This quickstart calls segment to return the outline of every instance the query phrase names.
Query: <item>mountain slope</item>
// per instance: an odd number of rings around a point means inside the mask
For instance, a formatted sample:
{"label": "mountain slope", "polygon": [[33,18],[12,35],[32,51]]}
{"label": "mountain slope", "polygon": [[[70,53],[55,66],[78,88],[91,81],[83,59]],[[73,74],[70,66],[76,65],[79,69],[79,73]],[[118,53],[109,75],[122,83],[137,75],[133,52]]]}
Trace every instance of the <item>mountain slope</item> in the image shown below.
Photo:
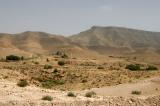
{"label": "mountain slope", "polygon": [[70,47],[74,47],[75,45],[71,43],[70,43],[69,39],[66,38],[62,36],[47,34],[49,33],[39,32],[31,32],[27,31],[29,32],[25,32],[17,34],[0,34],[0,48],[1,48],[6,51],[9,51],[14,53],[13,51],[21,52],[34,53],[47,53],[52,52],[60,47],[65,47],[69,46]]}
{"label": "mountain slope", "polygon": [[0,36],[0,50],[1,48],[0,56],[3,56],[11,54],[26,55],[30,55],[30,56],[34,54],[44,54],[53,53],[60,50],[60,51],[64,51],[64,52],[68,53],[72,52],[74,57],[74,54],[80,56],[84,56],[84,53],[87,57],[87,55],[94,54],[94,52],[92,53],[87,49],[79,44],[72,42],[66,37],[62,37],[64,36],[50,34],[42,32],[34,32],[29,31],[25,32],[17,34],[9,34],[1,33]]}
{"label": "mountain slope", "polygon": [[95,26],[90,29],[86,31],[80,33],[76,35],[74,35],[70,37],[71,41],[80,43],[81,44],[84,46],[88,47],[89,49],[97,51],[101,53],[132,53],[136,52],[140,49],[146,49],[144,50],[152,49],[156,50],[157,52],[160,47],[160,33],[158,32],[153,32],[138,30],[125,28],[119,27],[99,27]]}

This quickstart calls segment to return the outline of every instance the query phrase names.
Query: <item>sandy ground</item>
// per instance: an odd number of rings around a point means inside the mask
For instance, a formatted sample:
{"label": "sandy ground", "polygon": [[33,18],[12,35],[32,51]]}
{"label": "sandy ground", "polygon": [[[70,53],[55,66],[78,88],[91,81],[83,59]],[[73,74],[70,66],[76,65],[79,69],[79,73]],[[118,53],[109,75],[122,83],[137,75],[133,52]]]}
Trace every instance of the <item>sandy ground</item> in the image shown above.
{"label": "sandy ground", "polygon": [[140,81],[136,83],[121,84],[116,86],[105,87],[101,88],[93,88],[92,90],[96,92],[97,94],[105,96],[132,96],[134,95],[130,93],[133,91],[141,91],[141,95],[137,95],[140,97],[146,97],[155,95],[160,94],[160,77],[155,77],[153,78],[152,78]]}
{"label": "sandy ground", "polygon": [[[160,91],[159,93],[160,85],[160,79],[158,78],[153,78],[142,81],[134,84],[125,84],[111,87],[99,88],[95,88],[91,90],[95,91],[98,95],[92,98],[88,98],[84,96],[85,92],[88,92],[88,90],[84,91],[75,91],[76,96],[78,97],[69,97],[65,95],[67,95],[67,91],[57,91],[46,89],[39,88],[31,85],[24,88],[18,87],[15,83],[1,79],[0,82],[0,106],[159,106],[160,102]],[[138,96],[134,96],[130,94],[130,90],[131,91],[136,89],[142,91],[142,95]],[[45,101],[40,99],[45,95],[49,95],[53,97],[53,101]],[[101,95],[106,95],[104,96],[99,96]],[[155,92],[155,88],[157,88],[156,90]]]}

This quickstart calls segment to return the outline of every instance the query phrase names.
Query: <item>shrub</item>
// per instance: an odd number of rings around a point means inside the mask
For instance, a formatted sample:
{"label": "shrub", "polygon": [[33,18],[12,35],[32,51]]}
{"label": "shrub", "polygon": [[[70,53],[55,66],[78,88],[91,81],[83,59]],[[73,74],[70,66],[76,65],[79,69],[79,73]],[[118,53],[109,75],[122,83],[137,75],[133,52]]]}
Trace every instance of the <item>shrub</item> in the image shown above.
{"label": "shrub", "polygon": [[45,66],[44,64],[44,69],[50,69],[54,68],[50,65],[46,64]]}
{"label": "shrub", "polygon": [[98,67],[96,68],[98,69],[104,69],[104,67],[100,66]]}
{"label": "shrub", "polygon": [[15,55],[8,55],[10,56],[6,56],[6,60],[18,61],[24,59],[20,57]]}
{"label": "shrub", "polygon": [[60,56],[63,55],[63,52],[59,51],[58,50],[55,54]]}
{"label": "shrub", "polygon": [[65,63],[64,61],[58,61],[58,65],[62,66],[66,64]]}
{"label": "shrub", "polygon": [[55,68],[52,73],[57,73],[59,71],[57,70],[59,69]]}
{"label": "shrub", "polygon": [[158,70],[158,68],[154,66],[150,65],[145,69],[148,70]]}
{"label": "shrub", "polygon": [[42,97],[42,100],[52,101],[54,99],[50,96],[46,96]]}
{"label": "shrub", "polygon": [[64,54],[60,57],[64,58],[68,58],[68,55]]}
{"label": "shrub", "polygon": [[140,95],[141,93],[141,91],[132,91],[132,94],[136,95]]}
{"label": "shrub", "polygon": [[88,92],[85,94],[85,97],[91,97],[95,95],[96,95],[96,93],[92,91]]}
{"label": "shrub", "polygon": [[126,68],[127,69],[132,70],[130,71],[135,71],[140,70],[140,65],[136,64],[129,64],[131,65],[127,65]]}
{"label": "shrub", "polygon": [[28,84],[28,82],[24,79],[22,79],[16,84],[20,87],[26,87]]}
{"label": "shrub", "polygon": [[67,96],[72,97],[76,97],[76,95],[72,92],[68,92]]}
{"label": "shrub", "polygon": [[35,61],[36,62],[33,61],[34,64],[39,64],[39,62]]}
{"label": "shrub", "polygon": [[42,84],[42,88],[43,87],[48,89],[53,87],[54,85],[54,81],[52,80],[43,80],[45,81],[41,81]]}
{"label": "shrub", "polygon": [[43,79],[39,78],[38,81],[40,81],[42,85],[42,87],[47,88],[47,89],[51,88],[56,85],[62,85],[66,82],[63,80],[57,80],[47,79]]}
{"label": "shrub", "polygon": [[86,83],[87,81],[88,80],[84,79],[83,78],[82,83]]}
{"label": "shrub", "polygon": [[47,57],[46,61],[49,62],[50,61]]}

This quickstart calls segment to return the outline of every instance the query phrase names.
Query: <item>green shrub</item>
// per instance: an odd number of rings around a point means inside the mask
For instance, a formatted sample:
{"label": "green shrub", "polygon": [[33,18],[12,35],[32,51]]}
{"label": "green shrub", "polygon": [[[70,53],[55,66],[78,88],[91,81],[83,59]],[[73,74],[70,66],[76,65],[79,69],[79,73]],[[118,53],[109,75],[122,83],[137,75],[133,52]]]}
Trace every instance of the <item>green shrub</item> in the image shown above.
{"label": "green shrub", "polygon": [[76,95],[72,92],[68,92],[67,96],[72,97],[76,97]]}
{"label": "green shrub", "polygon": [[94,97],[92,96],[96,95],[96,93],[92,91],[88,92],[85,94],[85,97]]}
{"label": "green shrub", "polygon": [[28,84],[28,82],[24,79],[22,79],[16,84],[20,87],[26,87]]}
{"label": "green shrub", "polygon": [[10,56],[6,56],[6,60],[17,61],[24,59],[24,58],[14,55],[8,55]]}
{"label": "green shrub", "polygon": [[50,65],[46,64],[45,66],[44,64],[44,69],[50,69],[54,68]]}
{"label": "green shrub", "polygon": [[45,81],[41,81],[42,84],[42,88],[43,87],[48,89],[53,87],[54,85],[54,81],[52,80],[43,80]]}
{"label": "green shrub", "polygon": [[141,93],[141,91],[132,91],[132,94],[136,95],[140,95]]}
{"label": "green shrub", "polygon": [[135,71],[140,70],[140,65],[136,64],[129,64],[131,65],[127,65],[126,68],[127,69],[132,70],[130,71]]}
{"label": "green shrub", "polygon": [[58,65],[62,66],[66,64],[65,63],[64,61],[58,61]]}
{"label": "green shrub", "polygon": [[42,100],[52,101],[54,99],[50,96],[46,96],[42,97]]}
{"label": "green shrub", "polygon": [[150,65],[145,69],[148,70],[158,70],[158,68],[154,66]]}

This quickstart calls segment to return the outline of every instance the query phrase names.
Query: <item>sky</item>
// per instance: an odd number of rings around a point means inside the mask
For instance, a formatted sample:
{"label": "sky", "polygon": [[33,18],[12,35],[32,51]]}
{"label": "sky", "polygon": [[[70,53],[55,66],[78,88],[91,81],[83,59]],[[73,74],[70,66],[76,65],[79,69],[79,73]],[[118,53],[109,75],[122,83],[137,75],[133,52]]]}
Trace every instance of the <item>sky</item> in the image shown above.
{"label": "sky", "polygon": [[160,32],[160,0],[0,0],[0,33],[18,33],[26,31],[41,31],[56,34],[66,35],[64,36],[75,34],[88,29],[93,26],[119,26],[144,30]]}

